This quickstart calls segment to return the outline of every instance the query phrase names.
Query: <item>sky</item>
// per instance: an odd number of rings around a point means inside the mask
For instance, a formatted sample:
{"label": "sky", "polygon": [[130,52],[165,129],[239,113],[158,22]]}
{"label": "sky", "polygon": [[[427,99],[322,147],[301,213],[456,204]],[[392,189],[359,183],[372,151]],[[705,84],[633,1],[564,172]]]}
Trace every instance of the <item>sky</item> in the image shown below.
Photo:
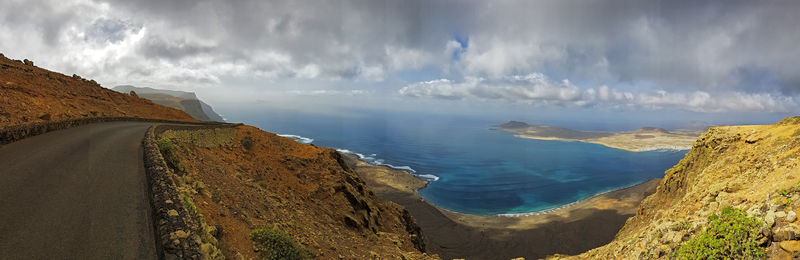
{"label": "sky", "polygon": [[0,52],[11,58],[35,60],[36,65],[70,75],[74,73],[96,80],[104,86],[130,85],[197,92],[201,98],[223,110],[230,108],[275,106],[322,111],[334,108],[402,110],[435,113],[469,113],[495,115],[500,119],[533,118],[545,114],[581,119],[629,118],[633,120],[700,120],[727,123],[767,122],[800,112],[800,14],[800,1],[562,1],[380,1],[132,0],[0,0]]}

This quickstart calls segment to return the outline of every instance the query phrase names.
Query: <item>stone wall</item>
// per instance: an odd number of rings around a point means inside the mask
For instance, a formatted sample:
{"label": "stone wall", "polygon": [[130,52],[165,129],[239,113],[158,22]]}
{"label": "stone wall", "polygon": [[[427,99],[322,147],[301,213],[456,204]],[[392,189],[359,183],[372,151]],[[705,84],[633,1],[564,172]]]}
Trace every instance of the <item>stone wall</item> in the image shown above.
{"label": "stone wall", "polygon": [[183,202],[175,180],[177,176],[167,165],[156,143],[159,134],[169,130],[211,129],[224,128],[232,128],[241,124],[215,124],[199,126],[175,125],[160,125],[149,128],[143,142],[145,167],[148,180],[154,225],[158,250],[162,259],[207,259],[206,252],[218,250],[203,248],[204,243],[201,238],[202,230],[198,229],[199,225],[195,223]]}

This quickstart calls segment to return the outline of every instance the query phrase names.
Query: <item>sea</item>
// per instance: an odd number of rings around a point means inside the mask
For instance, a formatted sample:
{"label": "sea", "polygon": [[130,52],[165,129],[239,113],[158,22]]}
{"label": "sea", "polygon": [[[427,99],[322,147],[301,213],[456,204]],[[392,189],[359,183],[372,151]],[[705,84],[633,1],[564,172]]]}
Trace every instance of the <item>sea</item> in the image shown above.
{"label": "sea", "polygon": [[286,111],[260,111],[240,112],[227,116],[230,122],[244,122],[298,141],[358,155],[361,159],[374,165],[384,165],[405,171],[431,182],[418,192],[425,200],[443,209],[461,213],[481,215],[504,215],[529,214],[561,207],[601,193],[637,184],[653,178],[660,178],[685,155],[687,151],[663,151],[631,152],[588,143],[539,140],[518,138],[509,133],[492,129],[494,125],[504,123],[508,118],[498,118],[446,115],[425,115],[407,112],[367,112],[325,113]]}

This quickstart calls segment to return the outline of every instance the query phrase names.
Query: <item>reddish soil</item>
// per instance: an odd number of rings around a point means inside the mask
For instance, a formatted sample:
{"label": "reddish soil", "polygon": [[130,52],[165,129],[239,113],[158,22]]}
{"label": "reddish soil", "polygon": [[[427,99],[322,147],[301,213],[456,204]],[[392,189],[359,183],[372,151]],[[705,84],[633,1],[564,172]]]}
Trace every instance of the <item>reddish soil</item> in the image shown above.
{"label": "reddish soil", "polygon": [[55,120],[71,119],[93,117],[136,117],[185,121],[197,121],[182,111],[155,104],[148,100],[129,95],[116,92],[102,87],[92,80],[83,79],[77,76],[72,77],[12,60],[0,55],[0,127]]}
{"label": "reddish soil", "polygon": [[[194,200],[209,225],[221,225],[224,231],[219,237],[219,246],[226,257],[258,258],[249,236],[250,230],[264,225],[283,229],[296,241],[311,250],[315,258],[329,259],[334,258],[357,259],[390,258],[423,259],[432,257],[421,253],[413,241],[422,239],[415,232],[418,228],[410,215],[400,205],[378,199],[355,172],[345,165],[338,153],[331,149],[302,144],[250,126],[237,127],[237,133],[233,144],[206,148],[179,140],[181,162],[187,167],[183,179],[195,187]],[[253,139],[252,149],[245,149],[240,141],[248,135]]]}

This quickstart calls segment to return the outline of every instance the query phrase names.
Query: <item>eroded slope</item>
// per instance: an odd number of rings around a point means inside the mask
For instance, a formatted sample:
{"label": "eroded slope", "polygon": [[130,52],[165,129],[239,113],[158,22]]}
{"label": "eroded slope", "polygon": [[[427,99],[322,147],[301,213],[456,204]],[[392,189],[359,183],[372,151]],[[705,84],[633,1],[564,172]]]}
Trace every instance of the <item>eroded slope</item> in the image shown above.
{"label": "eroded slope", "polygon": [[346,166],[338,153],[331,149],[306,145],[248,126],[240,126],[227,132],[210,130],[167,131],[162,135],[175,144],[179,162],[177,166],[182,191],[189,195],[208,225],[223,231],[218,234],[219,246],[227,258],[242,256],[248,259],[258,257],[249,236],[252,229],[265,226],[283,230],[293,239],[311,251],[312,257],[324,259],[393,259],[403,257],[407,259],[424,259],[433,257],[423,254],[424,244],[419,229],[408,212],[396,204],[378,199],[354,171]]}
{"label": "eroded slope", "polygon": [[667,171],[656,192],[641,203],[636,216],[629,219],[613,241],[607,245],[584,253],[578,258],[607,259],[633,259],[672,258],[678,256],[675,252],[679,247],[700,234],[709,226],[709,216],[721,214],[723,208],[729,207],[740,210],[763,226],[753,237],[757,245],[766,250],[767,257],[782,258],[800,255],[800,225],[795,214],[800,212],[800,168],[798,164],[800,157],[800,117],[792,117],[772,125],[712,127],[695,142],[690,152],[675,166]]}

